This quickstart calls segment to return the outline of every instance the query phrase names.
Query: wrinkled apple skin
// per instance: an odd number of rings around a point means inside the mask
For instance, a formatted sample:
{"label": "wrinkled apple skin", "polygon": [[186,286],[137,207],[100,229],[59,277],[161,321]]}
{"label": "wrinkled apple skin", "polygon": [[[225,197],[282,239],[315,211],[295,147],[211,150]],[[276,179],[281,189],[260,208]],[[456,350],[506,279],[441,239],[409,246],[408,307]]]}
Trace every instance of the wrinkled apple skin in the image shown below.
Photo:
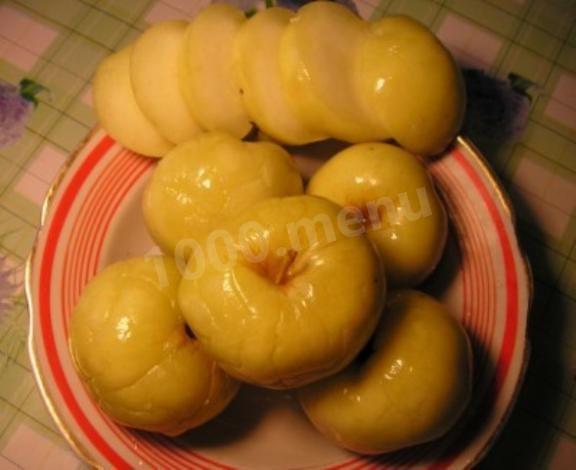
{"label": "wrinkled apple skin", "polygon": [[252,120],[267,134],[276,140],[285,144],[299,145],[325,139],[328,135],[311,130],[299,119],[290,106],[287,91],[283,86],[278,54],[282,36],[295,12],[282,8],[274,7],[259,11],[242,25],[235,40],[236,69],[242,92],[243,103]]}
{"label": "wrinkled apple skin", "polygon": [[238,388],[238,383],[226,375],[203,350],[198,341],[186,335],[184,320],[176,301],[177,290],[180,280],[180,274],[173,260],[165,257],[135,258],[110,265],[93,278],[85,288],[72,314],[70,326],[70,347],[77,370],[99,406],[112,418],[121,424],[139,429],[176,435],[205,422],[221,412],[233,398]]}
{"label": "wrinkled apple skin", "polygon": [[375,454],[389,452],[430,441],[444,435],[461,416],[470,399],[472,384],[472,355],[469,340],[463,327],[445,309],[442,305],[428,295],[415,291],[400,291],[391,294],[374,338],[362,359],[355,362],[343,372],[299,391],[299,399],[307,415],[319,430],[342,447],[364,454]]}
{"label": "wrinkled apple skin", "polygon": [[196,120],[204,129],[212,131],[224,131],[239,138],[246,136],[251,131],[252,125],[243,104],[239,84],[236,79],[234,55],[234,41],[241,26],[246,19],[244,12],[234,6],[222,3],[212,3],[201,11],[189,25],[185,35],[183,63],[180,80],[184,98]]}
{"label": "wrinkled apple skin", "polygon": [[387,133],[402,146],[413,153],[425,156],[438,154],[446,148],[455,137],[461,127],[465,108],[465,94],[462,76],[451,55],[433,33],[417,21],[405,16],[388,16],[372,23],[357,49],[354,76],[356,80],[357,90],[366,111],[383,133]]}
{"label": "wrinkled apple skin", "polygon": [[172,148],[173,144],[164,138],[157,130],[153,123],[146,117],[136,101],[131,84],[130,71],[130,60],[132,45],[105,58],[99,65],[94,77],[92,93],[95,111],[103,128],[116,140],[125,147],[140,154],[153,157],[161,157]]}
{"label": "wrinkled apple skin", "polygon": [[233,239],[231,244],[217,244],[218,260],[227,260],[224,267],[207,259],[204,264],[195,257],[190,258],[188,269],[191,276],[184,274],[179,293],[179,303],[188,323],[211,356],[230,374],[244,381],[269,388],[286,389],[304,385],[335,373],[347,365],[364,345],[376,325],[385,295],[385,283],[379,260],[365,235],[347,236],[337,229],[339,207],[326,199],[307,196],[268,199],[248,208],[227,224],[225,230]]}
{"label": "wrinkled apple skin", "polygon": [[167,255],[179,257],[177,249],[181,241],[194,240],[200,243],[214,230],[220,227],[229,217],[258,201],[270,197],[299,194],[303,191],[302,180],[290,155],[278,145],[270,142],[243,142],[225,133],[215,132],[203,134],[192,140],[176,147],[160,161],[145,190],[143,201],[143,212],[146,224],[152,237]]}
{"label": "wrinkled apple skin", "polygon": [[[436,266],[443,252],[447,229],[447,217],[443,205],[423,164],[413,155],[398,147],[383,143],[367,143],[353,145],[335,155],[314,174],[307,188],[307,193],[324,197],[346,207],[355,208],[364,219],[367,233],[381,255],[390,285],[397,287],[413,287],[422,282]],[[374,206],[378,211],[369,209]]]}
{"label": "wrinkled apple skin", "polygon": [[137,40],[132,50],[130,64],[131,81],[135,97],[140,107],[145,114],[167,140],[176,144],[189,140],[202,131],[185,103],[180,88],[179,76],[184,46],[184,37],[188,22],[178,20],[161,22],[147,29]]}

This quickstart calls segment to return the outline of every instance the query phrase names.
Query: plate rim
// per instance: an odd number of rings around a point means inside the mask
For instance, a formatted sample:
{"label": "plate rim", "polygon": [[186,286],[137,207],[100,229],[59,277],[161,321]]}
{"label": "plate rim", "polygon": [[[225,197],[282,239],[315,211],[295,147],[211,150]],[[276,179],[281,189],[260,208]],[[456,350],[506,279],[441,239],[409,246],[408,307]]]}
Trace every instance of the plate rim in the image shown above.
{"label": "plate rim", "polygon": [[520,258],[520,264],[527,283],[526,322],[523,337],[524,342],[518,380],[511,395],[510,401],[499,423],[494,432],[474,459],[469,462],[466,468],[473,468],[483,460],[499,438],[517,404],[518,399],[525,380],[531,353],[530,329],[529,320],[533,306],[534,294],[534,279],[531,264],[518,235],[519,234],[516,211],[510,197],[501,180],[487,159],[473,142],[468,138],[458,134],[453,144],[462,145],[476,160],[480,169],[498,196],[501,205],[506,211],[506,216],[510,221],[512,230]]}
{"label": "plate rim", "polygon": [[[58,429],[77,456],[93,468],[106,468],[101,464],[94,461],[92,455],[66,426],[45,384],[39,365],[35,344],[36,333],[33,319],[38,315],[34,307],[32,280],[34,263],[41,237],[47,226],[48,215],[56,196],[66,177],[87,143],[99,132],[105,131],[98,125],[91,129],[70,155],[66,159],[48,188],[41,205],[40,218],[33,244],[25,262],[24,277],[24,290],[28,313],[28,321],[29,331],[27,339],[27,348],[33,374],[42,399]],[[531,353],[531,346],[529,330],[529,320],[534,300],[534,278],[529,260],[519,238],[516,212],[505,187],[487,159],[471,140],[459,134],[445,152],[454,147],[461,146],[473,157],[478,167],[497,196],[499,204],[504,210],[505,216],[509,221],[519,255],[519,265],[526,280],[526,290],[527,294],[525,314],[526,323],[522,337],[523,341],[522,360],[517,381],[508,404],[499,423],[490,437],[474,458],[466,464],[466,468],[473,467],[483,460],[500,436],[517,404],[518,397],[523,386]]]}
{"label": "plate rim", "polygon": [[48,188],[41,205],[40,219],[32,247],[25,263],[24,278],[24,289],[28,315],[28,325],[27,350],[36,384],[51,417],[60,432],[76,454],[85,462],[93,468],[104,469],[102,465],[93,460],[91,455],[67,427],[64,423],[45,384],[44,379],[39,367],[35,344],[35,333],[34,318],[38,315],[34,307],[32,282],[33,266],[38,249],[42,233],[46,228],[48,214],[57,193],[74,163],[86,145],[103,128],[99,124],[88,132],[85,138],[80,141],[76,148],[66,159],[60,168],[57,175]]}

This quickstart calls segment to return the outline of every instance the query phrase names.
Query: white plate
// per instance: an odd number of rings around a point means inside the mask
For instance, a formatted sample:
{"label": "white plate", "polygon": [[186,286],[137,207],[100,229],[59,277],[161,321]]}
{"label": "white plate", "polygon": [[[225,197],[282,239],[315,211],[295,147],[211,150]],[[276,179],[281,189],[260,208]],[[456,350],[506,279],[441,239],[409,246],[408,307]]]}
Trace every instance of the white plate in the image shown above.
{"label": "white plate", "polygon": [[97,271],[114,261],[154,251],[154,245],[146,233],[140,211],[140,195],[155,162],[125,150],[102,131],[96,131],[81,148],[51,192],[43,211],[42,226],[27,267],[26,281],[31,320],[29,347],[37,380],[50,411],[69,442],[86,461],[97,466],[175,468],[248,468],[252,469],[295,468],[380,468],[389,465],[466,467],[479,460],[499,431],[510,411],[519,387],[526,358],[526,325],[531,287],[529,272],[517,242],[509,203],[482,158],[463,140],[429,166],[450,213],[452,231],[443,261],[425,287],[443,300],[453,314],[461,319],[473,338],[476,370],[473,401],[467,414],[449,434],[436,442],[390,455],[363,457],[346,452],[334,446],[313,429],[288,393],[272,392],[245,387],[229,409],[212,422],[177,439],[128,430],[113,423],[94,404],[75,372],[68,349],[68,318],[84,285]]}

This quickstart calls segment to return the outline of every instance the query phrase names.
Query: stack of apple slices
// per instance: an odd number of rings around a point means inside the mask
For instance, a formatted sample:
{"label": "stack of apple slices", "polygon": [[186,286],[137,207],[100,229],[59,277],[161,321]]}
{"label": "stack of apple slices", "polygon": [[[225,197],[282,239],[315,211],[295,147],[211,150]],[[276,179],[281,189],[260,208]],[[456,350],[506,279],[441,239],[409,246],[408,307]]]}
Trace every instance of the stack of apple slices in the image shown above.
{"label": "stack of apple slices", "polygon": [[412,152],[423,155],[438,154],[452,141],[461,124],[464,106],[464,96],[461,76],[450,55],[431,32],[415,21],[406,17],[386,17],[373,23],[365,22],[341,4],[319,1],[307,4],[296,12],[276,7],[260,11],[248,19],[242,11],[230,5],[215,3],[202,10],[191,22],[167,21],[151,27],[132,45],[106,58],[97,70],[93,86],[94,103],[100,122],[107,132],[129,149],[147,156],[162,156],[175,145],[185,142],[203,131],[223,131],[239,138],[246,137],[254,126],[280,144],[299,145],[332,138],[352,143],[393,140]]}

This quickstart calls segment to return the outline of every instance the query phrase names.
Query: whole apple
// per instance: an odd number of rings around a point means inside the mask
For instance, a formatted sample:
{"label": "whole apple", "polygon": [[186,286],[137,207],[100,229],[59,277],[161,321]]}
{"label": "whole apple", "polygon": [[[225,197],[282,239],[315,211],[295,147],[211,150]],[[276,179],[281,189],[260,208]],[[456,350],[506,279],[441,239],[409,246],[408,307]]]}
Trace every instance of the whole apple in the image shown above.
{"label": "whole apple", "polygon": [[70,326],[70,348],[77,370],[99,406],[112,418],[121,424],[139,429],[175,435],[202,424],[221,412],[237,393],[238,383],[224,373],[204,351],[199,342],[188,333],[184,319],[176,301],[180,274],[173,260],[165,257],[135,258],[110,265],[94,277],[85,288],[72,314]]}
{"label": "whole apple", "polygon": [[432,181],[424,165],[413,155],[395,145],[380,143],[366,143],[354,145],[338,153],[320,168],[311,179],[307,189],[308,194],[326,197],[355,213],[363,222],[364,228],[380,254],[384,263],[389,283],[396,287],[412,287],[417,285],[429,275],[441,257],[446,239],[447,219],[443,205],[437,194]]}
{"label": "whole apple", "polygon": [[209,354],[230,374],[244,381],[269,388],[282,389],[294,388],[336,373],[348,364],[362,348],[375,328],[385,295],[385,283],[379,260],[368,239],[362,234],[343,233],[348,227],[339,207],[326,199],[308,196],[266,199],[245,210],[227,224],[206,250],[206,256],[191,256],[179,290],[179,303],[188,323]]}
{"label": "whole apple", "polygon": [[359,359],[343,372],[299,390],[299,399],[306,413],[318,430],[341,446],[359,453],[374,454],[389,452],[430,441],[444,435],[461,416],[470,399],[472,384],[472,354],[467,334],[458,321],[450,315],[442,305],[428,295],[415,291],[400,291],[391,294],[375,335]]}
{"label": "whole apple", "polygon": [[244,142],[225,133],[216,132],[203,134],[192,140],[176,147],[160,161],[146,188],[143,199],[143,213],[150,234],[166,254],[180,258],[187,257],[188,250],[204,242],[208,235],[225,223],[227,219],[256,202],[270,197],[300,194],[303,190],[301,177],[290,155],[279,146],[270,142]]}

